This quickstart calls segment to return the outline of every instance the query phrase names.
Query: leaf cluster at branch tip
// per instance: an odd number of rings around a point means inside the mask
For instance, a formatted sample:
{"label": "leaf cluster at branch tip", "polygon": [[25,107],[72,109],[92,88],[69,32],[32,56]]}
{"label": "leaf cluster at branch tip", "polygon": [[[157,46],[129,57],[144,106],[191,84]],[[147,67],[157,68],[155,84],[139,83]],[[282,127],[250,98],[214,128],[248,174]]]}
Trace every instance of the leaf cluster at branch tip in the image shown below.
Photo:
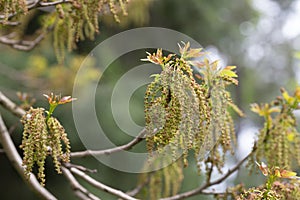
{"label": "leaf cluster at branch tip", "polygon": [[[268,165],[273,166],[283,167],[289,169],[291,169],[294,162],[300,165],[300,135],[297,129],[297,123],[294,111],[298,109],[298,105],[300,101],[299,95],[300,89],[299,85],[295,91],[293,95],[289,95],[285,89],[281,89],[282,96],[276,97],[278,98],[270,103],[260,104],[251,104],[251,110],[264,118],[265,121],[264,126],[259,132],[258,136],[257,149],[254,155],[254,159],[260,162],[264,160],[266,161]],[[254,161],[252,160],[248,162],[254,163]]]}

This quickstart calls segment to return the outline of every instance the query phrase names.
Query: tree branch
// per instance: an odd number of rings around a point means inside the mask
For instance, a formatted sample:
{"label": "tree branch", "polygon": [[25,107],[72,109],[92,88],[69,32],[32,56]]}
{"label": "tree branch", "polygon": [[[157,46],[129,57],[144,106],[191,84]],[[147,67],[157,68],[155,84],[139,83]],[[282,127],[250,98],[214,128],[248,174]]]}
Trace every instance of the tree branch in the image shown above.
{"label": "tree branch", "polygon": [[225,175],[218,179],[214,181],[210,182],[208,182],[202,186],[200,186],[200,187],[186,192],[169,197],[160,199],[161,200],[175,200],[182,199],[196,195],[201,194],[205,194],[208,192],[204,191],[204,190],[214,185],[216,185],[222,182],[226,179],[232,174],[239,169],[242,164],[249,158],[256,149],[256,145],[254,145],[253,150],[233,168],[228,170],[228,171]]}
{"label": "tree branch", "polygon": [[[81,166],[76,165],[72,164],[65,164],[65,167],[62,167],[63,172],[66,177],[70,182],[76,196],[84,200],[87,199],[93,199],[98,200],[99,198],[95,196],[88,191],[82,186],[79,184],[72,174],[73,173],[85,180],[92,185],[106,192],[110,193],[119,197],[126,200],[136,200],[136,199],[126,194],[119,190],[112,188],[101,183],[95,180],[82,171],[91,172],[95,172],[92,170],[90,170]],[[143,140],[143,137],[146,133],[146,129],[143,129],[132,141],[125,145],[110,149],[98,151],[92,151],[86,150],[88,151],[74,153],[75,157],[82,157],[90,155],[100,155],[97,153],[104,154],[110,154],[119,151],[123,150],[127,150],[131,148],[138,143]],[[9,111],[18,117],[22,117],[26,112],[20,108],[9,99],[0,91],[0,104]],[[11,144],[5,145],[15,149],[16,156],[18,156],[18,162],[20,166],[19,172],[22,177],[25,177],[22,166],[21,165],[22,161],[15,148],[14,144],[11,142]],[[48,191],[39,185],[33,174],[28,181],[36,181],[39,187],[40,187],[46,191]],[[5,130],[4,131],[0,122],[1,133],[4,132],[8,136],[10,140],[10,136],[5,126]],[[4,142],[8,139],[1,139],[0,141],[4,140]],[[54,198],[47,198],[50,199],[56,199]],[[3,149],[6,150],[5,146]],[[66,168],[67,166],[70,170]]]}
{"label": "tree branch", "polygon": [[0,36],[0,43],[7,44],[5,45],[9,45],[13,48],[19,50],[25,51],[29,51],[31,50],[41,42],[49,31],[43,31],[42,33],[38,35],[35,39],[30,41],[28,40],[18,40],[12,39],[12,36],[16,35],[14,33],[10,33],[10,34],[4,36]]}
{"label": "tree branch", "polygon": [[[22,165],[22,160],[16,149],[14,144],[3,121],[2,117],[0,112],[0,140],[4,150],[8,158],[13,166],[28,186],[37,194],[44,199],[50,200],[54,200],[57,198],[50,193],[50,192],[40,185],[34,174],[30,173],[30,177],[28,180],[24,173],[24,169]],[[14,109],[11,110],[16,110],[13,106]]]}
{"label": "tree branch", "polygon": [[64,167],[61,167],[61,169],[64,175],[70,183],[71,186],[74,191],[75,195],[79,198],[83,200],[100,200],[100,199],[91,193],[79,183],[70,171],[70,170]]}
{"label": "tree branch", "polygon": [[[30,175],[30,179],[28,181],[24,174],[24,170],[22,166],[22,159],[18,154],[14,144],[11,139],[8,131],[2,120],[2,119],[0,114],[0,140],[2,144],[4,150],[8,155],[11,162],[17,170],[24,180],[26,180],[30,186],[35,191],[41,196],[45,199],[55,200],[56,198],[44,188],[41,186],[33,174]],[[65,176],[69,181],[74,192],[77,197],[83,200],[101,200],[91,193],[85,188],[81,185],[79,183],[72,174],[66,167],[62,167],[62,170]],[[9,99],[0,91],[0,104],[9,111],[18,117],[22,117],[26,112],[20,108]],[[90,178],[89,181],[92,181],[93,184],[98,184],[97,187],[103,187],[103,190],[108,191],[112,193],[116,193],[119,196],[124,196],[121,191],[116,190],[98,182]],[[95,172],[94,170],[90,170],[85,167],[67,163],[65,166],[68,166],[70,169],[77,170],[83,174],[82,170],[89,172]],[[127,196],[131,198],[123,198],[126,199],[132,200],[135,199],[127,195]]]}
{"label": "tree branch", "polygon": [[95,173],[98,171],[95,169],[89,169],[83,166],[74,164],[72,163],[64,163],[64,166],[67,168],[73,168],[71,167],[79,169],[81,171],[91,173]]}
{"label": "tree branch", "polygon": [[39,1],[39,2],[38,6],[41,7],[46,7],[53,6],[64,3],[70,3],[74,1],[68,0],[56,0],[58,1],[47,2]]}
{"label": "tree branch", "polygon": [[95,187],[104,191],[111,194],[126,200],[139,200],[137,199],[132,197],[125,193],[121,191],[110,187],[102,183],[97,181],[91,177],[89,176],[85,173],[76,168],[72,167],[71,166],[70,170],[72,173],[78,176],[84,180],[88,183]]}
{"label": "tree branch", "polygon": [[147,180],[138,185],[137,187],[125,193],[128,194],[130,196],[134,196],[138,194],[141,190],[141,188],[142,190],[144,186],[149,183],[149,178],[148,176]]}
{"label": "tree branch", "polygon": [[19,107],[9,99],[0,91],[0,105],[4,106],[3,107],[11,112],[18,117],[20,117],[20,118],[27,113],[23,109]]}
{"label": "tree branch", "polygon": [[16,26],[22,24],[20,22],[16,21],[10,21],[0,20],[0,24],[12,26]]}
{"label": "tree branch", "polygon": [[109,149],[101,150],[89,150],[78,152],[72,152],[70,155],[70,157],[75,158],[91,156],[102,155],[110,155],[110,154],[124,150],[128,150],[132,148],[135,145],[142,141],[147,132],[146,128],[144,128],[133,140],[128,143],[124,145]]}

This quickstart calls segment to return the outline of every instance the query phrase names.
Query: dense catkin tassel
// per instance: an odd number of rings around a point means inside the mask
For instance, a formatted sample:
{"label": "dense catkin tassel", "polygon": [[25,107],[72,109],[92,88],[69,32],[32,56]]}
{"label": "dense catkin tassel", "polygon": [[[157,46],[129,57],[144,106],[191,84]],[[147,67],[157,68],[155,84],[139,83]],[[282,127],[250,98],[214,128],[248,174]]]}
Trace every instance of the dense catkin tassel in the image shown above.
{"label": "dense catkin tassel", "polygon": [[[47,123],[49,130],[49,135],[48,135],[50,147],[52,149],[52,153],[51,155],[53,159],[56,169],[57,173],[61,173],[60,166],[61,168],[61,162],[70,162],[70,143],[64,128],[63,127],[57,119],[51,116],[47,122]],[[65,153],[63,150],[63,143],[65,147]]]}
{"label": "dense catkin tassel", "polygon": [[[189,43],[180,48],[181,57],[170,53],[166,58],[160,48],[153,54],[148,53],[148,57],[144,60],[160,65],[162,69],[162,73],[154,75],[154,80],[149,85],[145,94],[145,106],[146,128],[150,134],[146,137],[147,145],[147,151],[152,152],[169,153],[170,150],[174,161],[181,155],[185,167],[188,163],[187,158],[190,150],[194,150],[198,163],[203,160],[207,152],[212,150],[215,151],[211,160],[215,166],[219,169],[223,166],[226,152],[230,151],[233,153],[233,146],[236,142],[233,120],[229,111],[231,108],[239,114],[243,114],[234,104],[226,87],[227,85],[239,83],[236,79],[237,75],[232,71],[235,67],[231,66],[221,69],[217,66],[217,62],[210,63],[207,59],[200,63],[193,60],[194,58],[199,59],[203,54],[200,49],[193,49],[189,47]],[[200,76],[199,80],[194,77],[193,69],[196,69]],[[164,113],[163,117],[159,113]],[[218,152],[221,148],[222,152]]]}
{"label": "dense catkin tassel", "polygon": [[42,186],[45,182],[44,166],[47,153],[48,140],[47,135],[47,126],[45,122],[46,119],[44,115],[44,109],[40,108],[30,108],[22,118],[21,121],[24,127],[22,143],[20,147],[24,152],[23,161],[23,165],[25,169],[25,173],[28,177],[33,168],[34,164],[37,164],[38,168],[38,177]]}

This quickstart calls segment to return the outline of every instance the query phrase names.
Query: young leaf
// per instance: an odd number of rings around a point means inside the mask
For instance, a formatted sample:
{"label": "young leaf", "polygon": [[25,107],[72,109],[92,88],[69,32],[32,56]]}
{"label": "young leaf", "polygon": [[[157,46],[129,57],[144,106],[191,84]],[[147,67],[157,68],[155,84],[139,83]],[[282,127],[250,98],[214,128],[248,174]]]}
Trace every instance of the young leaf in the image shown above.
{"label": "young leaf", "polygon": [[229,66],[225,67],[222,71],[221,69],[220,75],[222,76],[226,76],[233,77],[235,78],[239,76],[235,73],[237,72],[231,71],[237,68],[235,67],[237,66]]}

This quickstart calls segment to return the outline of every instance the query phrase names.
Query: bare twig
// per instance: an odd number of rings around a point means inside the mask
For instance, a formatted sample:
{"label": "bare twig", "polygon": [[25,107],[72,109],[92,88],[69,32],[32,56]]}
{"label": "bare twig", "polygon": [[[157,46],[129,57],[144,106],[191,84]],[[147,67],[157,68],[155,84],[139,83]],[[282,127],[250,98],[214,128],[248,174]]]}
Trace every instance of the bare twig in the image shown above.
{"label": "bare twig", "polygon": [[0,20],[0,24],[12,26],[15,26],[20,25],[20,22],[16,21],[10,21]]}
{"label": "bare twig", "polygon": [[39,1],[39,3],[38,7],[45,7],[54,6],[58,4],[66,3],[70,3],[73,1],[69,0],[56,0],[58,1],[48,2]]}
{"label": "bare twig", "polygon": [[134,196],[138,194],[144,186],[144,184],[141,184],[137,186],[137,187],[130,191],[126,192],[126,194],[130,196]]}
{"label": "bare twig", "polygon": [[25,113],[25,111],[21,108],[19,107],[9,99],[0,91],[0,105],[4,106],[3,107],[11,112],[18,117],[22,117]]}
{"label": "bare twig", "polygon": [[148,176],[147,180],[138,185],[137,187],[130,191],[126,192],[126,194],[128,194],[130,196],[134,196],[138,194],[145,185],[149,183],[149,178]]}
{"label": "bare twig", "polygon": [[[16,149],[14,144],[2,119],[1,112],[0,115],[0,140],[4,150],[8,158],[13,166],[19,174],[32,190],[37,194],[44,199],[50,200],[54,200],[57,198],[50,193],[50,192],[40,185],[34,174],[30,174],[30,178],[29,179],[25,176],[24,171],[24,169],[22,165],[22,160]],[[16,109],[11,109],[14,110]]]}
{"label": "bare twig", "polygon": [[[53,30],[53,26],[49,26],[46,31],[44,31],[40,34],[33,40],[30,41],[28,40],[13,39],[17,34],[14,32],[4,36],[0,36],[0,43],[4,44],[9,45],[13,48],[18,50],[29,51],[33,49],[36,46],[43,40],[47,33]],[[26,3],[26,7],[28,11],[32,10],[33,9],[44,7],[48,7],[58,5],[56,4],[69,3],[73,1],[71,0],[61,0],[50,2],[44,2],[41,0],[27,0]],[[7,21],[9,20],[18,14],[18,12],[13,12],[15,13],[10,13],[7,15],[0,15],[0,24],[8,25],[12,26],[16,26],[20,24],[20,22],[16,21]]]}
{"label": "bare twig", "polygon": [[208,173],[207,178],[207,180],[205,181],[210,182],[212,173],[213,171],[213,166],[214,168],[213,162],[211,162],[211,166],[209,167],[208,171],[207,175]]}
{"label": "bare twig", "polygon": [[64,165],[65,167],[70,169],[70,168],[74,167],[72,168],[76,168],[84,172],[92,173],[96,173],[98,171],[95,169],[89,169],[83,166],[74,164],[72,163],[64,163]]}
{"label": "bare twig", "polygon": [[216,180],[211,182],[207,182],[202,186],[200,186],[200,187],[186,192],[169,197],[160,199],[161,200],[175,200],[182,199],[196,195],[201,194],[206,194],[206,191],[203,191],[210,187],[214,185],[216,185],[222,182],[226,179],[232,174],[239,169],[244,162],[249,158],[256,149],[256,145],[254,145],[253,151],[252,151],[233,168],[228,170],[228,172],[220,178]]}
{"label": "bare twig", "polygon": [[99,198],[91,193],[79,183],[70,171],[70,170],[64,167],[61,167],[62,171],[64,175],[70,183],[71,186],[74,191],[75,195],[80,199],[85,200],[100,200]]}
{"label": "bare twig", "polygon": [[36,45],[40,43],[43,38],[44,40],[44,38],[48,32],[49,31],[43,31],[42,33],[38,35],[35,39],[30,41],[26,40],[19,40],[11,39],[11,34],[3,36],[0,36],[0,43],[7,44],[5,45],[9,45],[13,48],[19,50],[25,51],[29,51],[33,49]]}
{"label": "bare twig", "polygon": [[70,168],[70,171],[74,174],[78,176],[93,186],[106,192],[121,198],[125,200],[137,200],[137,199],[132,197],[121,191],[110,187],[96,180],[89,176],[85,173],[76,168],[72,168],[74,167]]}
{"label": "bare twig", "polygon": [[206,195],[225,195],[226,193],[227,192],[223,192],[209,191],[202,191],[201,194]]}
{"label": "bare twig", "polygon": [[144,128],[133,140],[128,143],[124,145],[109,149],[101,150],[89,150],[78,152],[72,152],[70,156],[73,158],[83,157],[90,156],[103,155],[107,155],[124,150],[128,150],[132,148],[135,145],[142,141],[147,132],[148,131]]}

